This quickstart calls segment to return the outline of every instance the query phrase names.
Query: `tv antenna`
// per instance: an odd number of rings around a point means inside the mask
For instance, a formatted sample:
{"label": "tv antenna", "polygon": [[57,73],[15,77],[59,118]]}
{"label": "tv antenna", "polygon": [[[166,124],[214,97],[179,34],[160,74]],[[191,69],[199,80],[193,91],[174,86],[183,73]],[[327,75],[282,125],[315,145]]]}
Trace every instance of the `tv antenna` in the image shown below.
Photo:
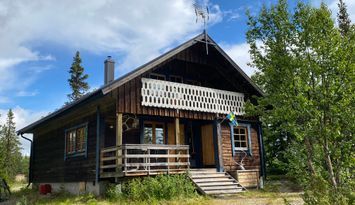
{"label": "tv antenna", "polygon": [[208,49],[207,32],[207,23],[209,19],[209,11],[208,6],[198,5],[200,4],[195,3],[193,4],[194,8],[196,17],[196,24],[200,18],[203,22],[204,26],[204,34],[205,38],[206,48],[207,56],[208,54]]}

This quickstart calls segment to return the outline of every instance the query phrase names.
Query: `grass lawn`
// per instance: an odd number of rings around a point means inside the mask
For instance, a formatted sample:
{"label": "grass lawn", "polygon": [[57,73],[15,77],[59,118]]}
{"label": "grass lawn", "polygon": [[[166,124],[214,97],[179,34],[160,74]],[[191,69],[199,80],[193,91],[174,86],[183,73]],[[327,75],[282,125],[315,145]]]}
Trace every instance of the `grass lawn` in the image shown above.
{"label": "grass lawn", "polygon": [[39,195],[37,190],[23,189],[25,188],[19,189],[20,185],[10,186],[15,188],[12,195],[11,200],[2,204],[24,204],[28,205],[31,204],[68,205],[75,204],[82,205],[86,204],[99,205],[124,204],[203,204],[209,204],[228,205],[226,204],[245,205],[286,204],[298,205],[303,203],[301,196],[302,192],[298,187],[285,177],[270,177],[270,180],[266,181],[264,190],[249,190],[240,194],[232,195],[221,198],[215,198],[200,196],[188,199],[184,198],[180,198],[170,201],[145,201],[141,202],[131,201],[127,199],[123,199],[114,201],[111,201],[102,197],[96,197],[90,194],[75,196],[65,193],[60,193],[48,195],[47,196]]}

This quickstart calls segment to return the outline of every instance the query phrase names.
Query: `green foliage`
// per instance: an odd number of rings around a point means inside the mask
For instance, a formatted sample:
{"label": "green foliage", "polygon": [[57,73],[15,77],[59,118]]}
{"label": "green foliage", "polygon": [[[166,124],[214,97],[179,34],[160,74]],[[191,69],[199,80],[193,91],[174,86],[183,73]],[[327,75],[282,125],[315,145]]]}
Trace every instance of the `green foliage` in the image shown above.
{"label": "green foliage", "polygon": [[76,101],[77,100],[82,96],[89,90],[89,86],[87,82],[84,82],[87,80],[88,76],[87,74],[84,74],[84,69],[81,65],[82,60],[81,59],[79,51],[77,51],[74,58],[73,57],[73,62],[71,66],[69,71],[70,75],[70,79],[68,79],[69,84],[72,90],[72,93],[68,95],[69,101],[70,102]]}
{"label": "green foliage", "polygon": [[311,204],[347,204],[351,198],[354,188],[355,153],[354,148],[355,140],[353,136],[355,129],[354,123],[355,119],[355,27],[351,26],[346,35],[342,35],[341,30],[337,28],[329,10],[324,3],[318,9],[303,3],[299,3],[294,10],[288,8],[287,0],[280,0],[277,4],[268,8],[264,6],[258,16],[249,15],[247,37],[252,61],[251,65],[258,69],[258,73],[252,79],[259,84],[266,94],[264,98],[258,98],[258,105],[248,104],[247,112],[252,115],[260,115],[265,131],[265,147],[270,160],[268,166],[276,166],[282,170],[286,169],[290,175],[294,176],[305,189],[305,202]]}
{"label": "green foliage", "polygon": [[0,136],[0,176],[8,181],[13,181],[15,176],[19,170],[19,165],[22,157],[20,151],[20,144],[15,128],[14,115],[11,109],[8,111],[6,123],[1,127]]}
{"label": "green foliage", "polygon": [[106,193],[107,197],[115,200],[124,198],[129,199],[133,201],[151,201],[170,200],[185,197],[183,198],[188,198],[196,196],[195,188],[191,181],[188,179],[187,175],[181,174],[179,175],[160,175],[153,177],[139,178],[135,178],[129,181],[124,183],[120,191],[121,187],[114,186],[110,187]]}
{"label": "green foliage", "polygon": [[338,7],[339,7],[339,11],[337,15],[338,22],[340,31],[342,35],[347,35],[350,29],[351,25],[351,21],[347,12],[347,9],[345,3],[344,4],[343,0],[339,0]]}

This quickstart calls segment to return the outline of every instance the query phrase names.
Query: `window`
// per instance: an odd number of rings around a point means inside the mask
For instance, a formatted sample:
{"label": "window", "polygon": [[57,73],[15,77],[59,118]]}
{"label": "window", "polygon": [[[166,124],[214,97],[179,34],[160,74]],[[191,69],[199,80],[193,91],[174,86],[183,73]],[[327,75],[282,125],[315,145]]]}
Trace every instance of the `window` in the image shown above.
{"label": "window", "polygon": [[170,75],[169,78],[171,82],[173,82],[182,83],[183,81],[182,77],[180,76]]}
{"label": "window", "polygon": [[165,127],[163,123],[151,122],[146,122],[144,123],[143,134],[143,143],[146,144],[164,144],[165,138],[164,140],[165,132]]}
{"label": "window", "polygon": [[201,86],[201,82],[193,80],[186,80],[186,84],[194,85],[197,86]]}
{"label": "window", "polygon": [[65,131],[65,158],[71,156],[75,156],[84,155],[86,154],[87,128],[87,124],[83,124],[85,125],[80,125],[69,129]]}
{"label": "window", "polygon": [[148,76],[152,79],[161,80],[166,80],[166,79],[165,75],[154,73],[152,73]]}
{"label": "window", "polygon": [[234,149],[237,150],[248,150],[248,131],[247,127],[242,126],[238,126],[233,128],[233,137]]}

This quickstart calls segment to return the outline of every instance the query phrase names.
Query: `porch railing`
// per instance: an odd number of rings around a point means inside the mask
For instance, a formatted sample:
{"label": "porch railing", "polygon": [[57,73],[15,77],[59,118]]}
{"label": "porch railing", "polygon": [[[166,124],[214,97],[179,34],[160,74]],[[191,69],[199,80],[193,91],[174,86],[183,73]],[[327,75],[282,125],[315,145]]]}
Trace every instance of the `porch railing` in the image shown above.
{"label": "porch railing", "polygon": [[215,113],[226,114],[230,112],[235,112],[239,115],[243,115],[245,113],[244,106],[244,94],[242,93],[228,91],[215,89],[204,87],[172,82],[145,78],[142,78],[142,105],[146,106],[177,109],[186,110]]}
{"label": "porch railing", "polygon": [[190,165],[189,160],[189,145],[168,145],[146,144],[125,144],[119,146],[104,148],[101,152],[100,174],[101,178],[116,177],[147,175],[153,175],[165,173],[169,174],[172,173],[186,172],[189,168]]}

